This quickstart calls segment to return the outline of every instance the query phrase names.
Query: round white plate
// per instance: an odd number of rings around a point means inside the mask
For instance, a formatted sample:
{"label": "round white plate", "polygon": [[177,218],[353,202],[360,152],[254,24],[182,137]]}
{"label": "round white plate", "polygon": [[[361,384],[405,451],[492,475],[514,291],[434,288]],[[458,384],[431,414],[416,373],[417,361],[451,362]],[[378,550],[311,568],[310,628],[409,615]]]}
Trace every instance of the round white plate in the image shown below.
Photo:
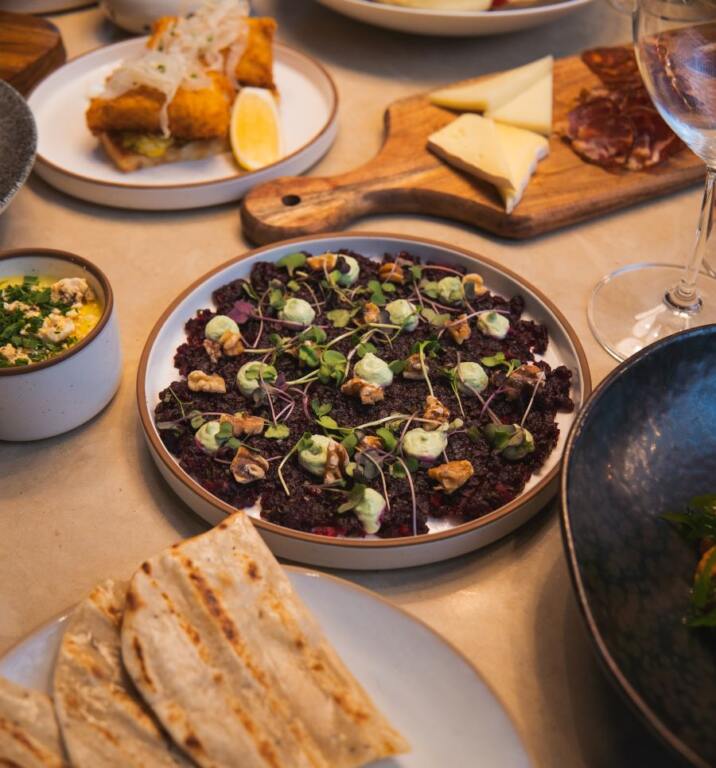
{"label": "round white plate", "polygon": [[36,171],[45,180],[62,191],[85,200],[111,206],[143,210],[174,210],[202,207],[238,200],[256,184],[284,175],[298,175],[318,161],[331,146],[337,131],[337,91],[329,74],[317,61],[281,44],[275,44],[274,75],[280,94],[279,108],[284,158],[256,172],[241,173],[229,153],[195,161],[162,165],[129,173],[120,172],[107,157],[87,128],[84,116],[91,96],[97,94],[108,75],[125,59],[135,55],[144,48],[146,38],[135,38],[96,50],[72,60],[43,80],[28,99],[37,123],[39,136]]}
{"label": "round white plate", "polygon": [[448,36],[483,36],[507,33],[540,25],[560,18],[587,4],[593,0],[564,0],[551,5],[523,9],[484,11],[451,11],[413,8],[387,5],[369,0],[318,0],[321,4],[349,17],[370,24],[413,34]]}
{"label": "round white plate", "polygon": [[292,240],[265,247],[234,259],[201,278],[176,299],[161,317],[150,334],[140,361],[137,383],[138,406],[146,440],[157,466],[174,491],[196,512],[214,526],[234,509],[207,491],[179,467],[178,462],[164,446],[154,423],[153,413],[161,392],[179,376],[172,362],[177,347],[185,341],[184,325],[199,309],[212,307],[212,291],[233,280],[249,276],[253,264],[262,260],[273,261],[298,250],[321,252],[349,248],[364,255],[379,258],[386,252],[408,251],[426,262],[462,265],[481,273],[490,289],[504,296],[522,294],[526,303],[525,317],[547,325],[550,341],[545,359],[551,366],[566,365],[573,373],[572,399],[575,403],[575,412],[557,415],[561,438],[542,470],[531,478],[522,494],[508,504],[476,520],[459,525],[433,520],[429,521],[430,534],[393,539],[367,538],[334,538],[296,531],[262,520],[255,509],[247,510],[273,553],[286,559],[328,567],[375,570],[406,567],[444,560],[484,546],[513,531],[542,508],[556,492],[558,470],[567,434],[590,389],[590,379],[585,356],[573,330],[549,300],[517,276],[494,263],[458,248],[428,240],[380,234],[350,233],[334,233]]}
{"label": "round white plate", "polygon": [[[529,761],[513,725],[494,695],[468,661],[434,631],[373,593],[332,576],[289,567],[288,574],[296,590],[322,626],[329,641],[380,709],[411,744],[411,754],[371,764],[376,768],[430,768],[480,765],[491,768],[528,768]],[[54,658],[61,638],[64,616],[43,626],[0,660],[0,674],[19,684],[49,692]]]}

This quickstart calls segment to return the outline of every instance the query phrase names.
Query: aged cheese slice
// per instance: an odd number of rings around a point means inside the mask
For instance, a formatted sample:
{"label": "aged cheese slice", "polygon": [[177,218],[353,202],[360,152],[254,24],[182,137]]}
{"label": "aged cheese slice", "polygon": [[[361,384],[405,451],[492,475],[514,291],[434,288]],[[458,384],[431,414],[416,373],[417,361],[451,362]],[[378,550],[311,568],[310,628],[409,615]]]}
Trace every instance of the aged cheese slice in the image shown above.
{"label": "aged cheese slice", "polygon": [[452,122],[429,137],[428,146],[433,152],[453,165],[500,187],[512,189],[512,171],[498,132],[498,125],[494,121],[475,114],[463,114]]}
{"label": "aged cheese slice", "polygon": [[497,184],[498,189],[504,201],[507,214],[511,213],[520,201],[530,179],[537,167],[538,162],[546,157],[549,152],[549,143],[547,139],[539,134],[509,125],[499,123],[495,123],[503,153],[507,159],[510,167],[510,184]]}
{"label": "aged cheese slice", "polygon": [[526,90],[518,95],[512,100],[493,110],[489,110],[485,115],[497,121],[549,136],[552,130],[553,80],[552,74],[549,73],[538,80]]}
{"label": "aged cheese slice", "polygon": [[471,111],[492,111],[509,102],[543,77],[552,73],[553,57],[548,56],[536,61],[473,83],[445,88],[431,93],[429,97],[432,103],[453,109]]}

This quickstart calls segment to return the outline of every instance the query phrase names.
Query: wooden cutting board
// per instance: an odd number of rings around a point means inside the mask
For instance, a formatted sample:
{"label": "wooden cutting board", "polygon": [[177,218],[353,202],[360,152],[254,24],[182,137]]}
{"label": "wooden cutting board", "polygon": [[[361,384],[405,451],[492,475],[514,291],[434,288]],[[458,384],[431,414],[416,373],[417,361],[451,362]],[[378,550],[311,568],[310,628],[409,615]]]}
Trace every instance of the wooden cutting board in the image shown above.
{"label": "wooden cutting board", "polygon": [[59,30],[49,21],[31,16],[0,11],[0,79],[7,81],[24,96],[44,77],[65,62],[66,54]]}
{"label": "wooden cutting board", "polygon": [[[244,233],[254,242],[263,243],[325,231],[342,229],[362,216],[395,212],[435,215],[463,222],[507,238],[528,238],[677,190],[702,180],[704,173],[703,163],[686,149],[659,167],[641,172],[627,171],[611,172],[581,160],[559,136],[550,137],[550,156],[541,163],[514,213],[507,215],[495,188],[445,164],[425,148],[428,135],[454,119],[457,113],[430,104],[425,94],[393,102],[385,113],[386,139],[376,158],[350,172],[332,177],[285,177],[256,186],[244,199],[241,210]],[[555,61],[554,74],[554,124],[564,121],[582,89],[599,83],[578,56]]]}

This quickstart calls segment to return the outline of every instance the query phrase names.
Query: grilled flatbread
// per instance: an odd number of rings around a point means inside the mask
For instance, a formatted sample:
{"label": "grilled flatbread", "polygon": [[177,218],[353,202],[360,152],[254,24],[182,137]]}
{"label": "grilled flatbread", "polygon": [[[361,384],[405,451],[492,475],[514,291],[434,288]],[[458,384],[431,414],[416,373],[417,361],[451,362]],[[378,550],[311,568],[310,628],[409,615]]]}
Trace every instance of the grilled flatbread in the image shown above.
{"label": "grilled flatbread", "polygon": [[239,511],[209,532],[178,545],[144,563],[131,580],[122,630],[122,652],[125,665],[140,691],[170,734],[203,768],[353,768],[409,750],[406,741],[390,725],[338,657],[246,515]]}
{"label": "grilled flatbread", "polygon": [[0,765],[9,768],[66,768],[66,763],[51,699],[45,694],[19,686],[0,677]]}
{"label": "grilled flatbread", "polygon": [[76,609],[68,621],[56,662],[54,676],[55,707],[68,753],[75,768],[179,768],[194,764],[183,755],[178,753],[134,688],[122,665],[120,649],[120,628],[127,584],[109,580],[98,586]]}

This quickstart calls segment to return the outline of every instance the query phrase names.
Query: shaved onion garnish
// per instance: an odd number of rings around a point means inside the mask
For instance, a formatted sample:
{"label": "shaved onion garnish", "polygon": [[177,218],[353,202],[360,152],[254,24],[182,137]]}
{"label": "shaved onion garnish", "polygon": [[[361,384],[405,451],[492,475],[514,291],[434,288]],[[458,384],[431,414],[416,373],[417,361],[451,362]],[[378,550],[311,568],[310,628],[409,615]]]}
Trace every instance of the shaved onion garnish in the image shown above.
{"label": "shaved onion garnish", "polygon": [[133,89],[144,86],[161,91],[165,97],[160,116],[161,129],[165,137],[169,135],[168,107],[180,87],[195,90],[211,87],[211,79],[207,73],[213,71],[225,74],[234,88],[238,87],[235,75],[236,66],[245,48],[248,33],[246,21],[250,10],[248,0],[207,0],[194,14],[186,18],[182,17],[167,27],[150,48],[136,58],[125,61],[111,75],[106,82],[103,97],[109,99],[115,98]]}

